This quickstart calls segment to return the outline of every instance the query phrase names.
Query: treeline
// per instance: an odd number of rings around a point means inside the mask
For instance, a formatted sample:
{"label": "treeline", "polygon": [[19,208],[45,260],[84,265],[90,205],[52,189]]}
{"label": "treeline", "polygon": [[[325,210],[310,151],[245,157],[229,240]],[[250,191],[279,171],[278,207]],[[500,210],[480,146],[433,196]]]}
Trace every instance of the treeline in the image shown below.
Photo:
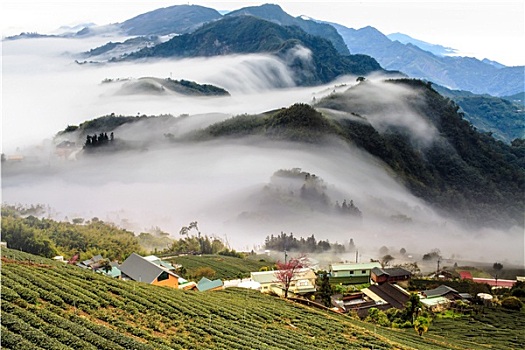
{"label": "treeline", "polygon": [[331,243],[327,240],[323,241],[324,240],[317,241],[314,235],[306,238],[301,237],[298,239],[291,233],[288,235],[282,231],[281,234],[277,236],[272,235],[265,238],[265,249],[279,251],[295,251],[307,253],[319,253],[331,250],[337,253],[342,253],[346,251],[344,245],[337,243]]}
{"label": "treeline", "polygon": [[2,218],[1,222],[2,240],[7,242],[8,247],[30,253],[50,258],[57,255],[63,255],[66,260],[80,252],[80,260],[87,259],[99,254],[108,259],[122,261],[133,252],[144,253],[134,233],[120,228],[110,223],[106,223],[96,218],[86,221],[82,219],[73,219],[73,222],[62,222],[25,214],[30,213],[38,214],[42,208],[34,207],[29,209],[18,206],[2,205],[1,214]]}
{"label": "treeline", "polygon": [[302,184],[298,191],[298,197],[307,202],[312,208],[326,212],[352,216],[356,218],[361,218],[362,213],[352,200],[348,201],[344,198],[342,204],[337,201],[333,202],[329,195],[326,192],[327,186],[323,179],[316,175],[303,171],[299,168],[281,169],[276,171],[272,177],[272,186],[269,186],[265,189],[276,191],[281,195],[285,193],[291,196],[295,195],[294,190],[288,191],[290,184],[283,184],[281,180],[292,179]]}

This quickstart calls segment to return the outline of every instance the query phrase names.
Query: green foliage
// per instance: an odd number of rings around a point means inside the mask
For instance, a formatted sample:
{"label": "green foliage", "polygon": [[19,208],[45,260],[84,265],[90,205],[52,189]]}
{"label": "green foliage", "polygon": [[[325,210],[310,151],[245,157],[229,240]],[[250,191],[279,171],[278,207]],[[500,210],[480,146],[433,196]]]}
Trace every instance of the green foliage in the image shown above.
{"label": "green foliage", "polygon": [[9,247],[47,257],[52,257],[59,254],[70,258],[77,253],[81,253],[81,259],[87,259],[95,255],[100,254],[109,259],[122,261],[133,252],[141,253],[142,249],[133,233],[119,228],[112,224],[97,220],[93,220],[84,224],[74,224],[67,222],[61,222],[33,216],[22,217],[21,212],[15,213],[7,207],[2,206],[2,239],[6,241]]}
{"label": "green foliage", "polygon": [[317,241],[314,235],[306,238],[301,237],[298,239],[292,235],[294,233],[287,234],[282,232],[277,236],[271,235],[266,237],[265,242],[265,249],[283,252],[285,251],[296,251],[304,253],[309,253],[324,252],[332,249],[340,253],[345,251],[345,246],[337,243],[330,243],[328,240],[324,241]]}
{"label": "green foliage", "polygon": [[501,303],[502,307],[506,309],[515,310],[521,310],[523,306],[523,304],[520,299],[515,296],[510,296],[505,298],[501,301]]}
{"label": "green foliage", "polygon": [[317,275],[322,277],[318,277],[317,285],[319,286],[318,289],[317,293],[320,298],[322,302],[326,307],[332,307],[331,296],[334,294],[332,286],[330,285],[328,273],[325,271],[320,271]]}
{"label": "green foliage", "polygon": [[454,100],[464,113],[464,118],[470,122],[481,132],[489,133],[495,138],[508,144],[513,140],[517,138],[522,138],[525,133],[525,112],[523,109],[523,100],[519,98],[523,93],[512,96],[502,98],[486,95],[477,95],[464,91],[453,91],[435,85],[436,90],[443,95]]}

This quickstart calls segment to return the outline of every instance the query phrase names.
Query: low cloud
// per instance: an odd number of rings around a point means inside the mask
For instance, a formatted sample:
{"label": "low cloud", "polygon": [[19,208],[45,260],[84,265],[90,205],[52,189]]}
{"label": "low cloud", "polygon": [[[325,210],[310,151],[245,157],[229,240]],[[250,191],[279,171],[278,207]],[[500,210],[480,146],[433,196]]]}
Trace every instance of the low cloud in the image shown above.
{"label": "low cloud", "polygon": [[[57,219],[80,217],[107,220],[139,232],[156,225],[175,236],[182,226],[197,220],[202,233],[226,238],[235,249],[250,249],[263,243],[265,236],[283,231],[306,237],[313,234],[319,239],[347,243],[352,237],[364,257],[375,257],[380,246],[404,247],[411,252],[425,253],[438,247],[445,256],[473,259],[490,256],[495,260],[523,262],[523,234],[516,231],[479,230],[472,232],[436,213],[430,205],[413,196],[395,179],[387,166],[363,151],[336,140],[320,146],[268,141],[255,138],[197,143],[168,143],[163,134],[171,133],[176,137],[238,114],[255,114],[301,102],[308,102],[355,85],[355,77],[346,77],[334,84],[319,87],[299,88],[293,85],[293,76],[281,59],[264,55],[255,55],[95,65],[78,65],[73,62],[75,54],[97,46],[94,38],[81,40],[47,39],[4,42],[3,128],[2,147],[6,155],[15,154],[17,146],[26,157],[23,162],[8,162],[2,165],[2,196],[5,203],[45,204],[54,209],[53,216]],[[79,151],[76,162],[57,158],[51,141],[41,142],[65,127],[111,113],[118,115],[150,115],[171,114],[174,120],[133,123],[114,130],[115,137],[126,141],[147,140],[149,146],[144,149],[113,154],[86,155]],[[364,83],[344,93],[349,108],[339,117],[348,117],[350,112],[362,113],[379,131],[398,124],[414,135],[414,142],[430,142],[435,135],[433,127],[404,101],[421,101],[416,92],[392,84],[371,82],[369,88]],[[261,203],[261,194],[276,170],[298,168],[323,178],[333,201],[352,200],[363,213],[362,222],[325,213],[293,207],[286,213],[274,213]],[[114,96],[119,84],[101,84],[105,78],[138,78],[144,76],[193,80],[202,84],[213,84],[229,90],[231,97],[195,98],[180,96]]]}

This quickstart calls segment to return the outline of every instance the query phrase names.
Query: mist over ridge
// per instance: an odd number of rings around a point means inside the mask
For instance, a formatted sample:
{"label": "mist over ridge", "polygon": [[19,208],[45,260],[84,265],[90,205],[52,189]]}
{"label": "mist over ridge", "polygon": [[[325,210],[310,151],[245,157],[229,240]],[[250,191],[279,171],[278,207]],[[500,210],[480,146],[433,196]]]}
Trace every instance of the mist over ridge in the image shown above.
{"label": "mist over ridge", "polygon": [[[421,111],[404,103],[404,99],[419,102],[419,92],[402,86],[380,83],[381,77],[368,77],[369,82],[376,82],[384,90],[376,90],[364,84],[356,89],[348,89],[356,84],[356,77],[344,77],[327,85],[305,88],[295,86],[293,73],[281,59],[266,54],[236,55],[210,58],[172,59],[105,65],[78,65],[74,63],[75,53],[92,47],[97,38],[68,40],[67,39],[37,39],[42,52],[34,49],[35,40],[4,42],[4,82],[3,153],[28,155],[25,162],[2,168],[2,198],[7,203],[44,203],[55,209],[56,218],[98,217],[139,232],[148,227],[159,226],[175,236],[182,225],[197,219],[203,232],[227,237],[234,248],[241,249],[262,243],[266,235],[282,231],[344,243],[351,238],[362,248],[372,251],[382,245],[403,246],[410,250],[422,252],[438,247],[446,254],[478,259],[489,253],[519,263],[523,258],[523,236],[519,227],[502,230],[485,228],[469,230],[453,220],[442,216],[432,205],[411,193],[389,165],[357,144],[343,143],[336,137],[330,137],[321,145],[269,140],[259,135],[234,139],[223,138],[193,143],[167,143],[164,134],[170,133],[178,137],[243,114],[257,114],[288,107],[297,102],[314,104],[327,96],[345,96],[341,102],[344,108],[318,104],[317,109],[333,119],[360,121],[365,125],[370,125],[381,134],[398,127],[410,136],[411,145],[424,149],[440,139],[434,125],[421,117]],[[116,138],[132,143],[146,141],[139,151],[127,151],[86,157],[79,154],[76,161],[68,162],[55,158],[54,144],[50,140],[60,129],[111,113],[118,115],[171,115],[175,122],[127,124],[114,130]],[[326,182],[332,201],[352,200],[363,213],[361,222],[303,208],[300,201],[285,196],[280,199],[294,203],[287,212],[272,210],[262,193],[277,170],[296,168],[318,176]],[[197,98],[184,96],[115,95],[127,78],[148,77],[192,80],[204,84],[212,84],[230,91],[230,97]],[[395,217],[410,217],[410,223],[395,222]],[[123,80],[114,84],[101,84],[106,78]]]}

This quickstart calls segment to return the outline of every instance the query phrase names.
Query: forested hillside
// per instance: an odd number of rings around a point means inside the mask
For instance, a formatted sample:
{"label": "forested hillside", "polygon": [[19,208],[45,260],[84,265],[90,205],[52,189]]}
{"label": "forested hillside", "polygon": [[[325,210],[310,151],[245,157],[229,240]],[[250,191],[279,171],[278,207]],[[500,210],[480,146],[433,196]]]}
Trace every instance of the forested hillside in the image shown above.
{"label": "forested hillside", "polygon": [[[197,139],[208,139],[216,137],[240,137],[250,135],[264,135],[272,139],[317,143],[332,137],[338,137],[365,150],[383,161],[391,167],[399,179],[417,196],[433,204],[445,213],[469,224],[510,227],[523,224],[525,181],[525,149],[521,143],[506,145],[485,134],[479,134],[459,112],[459,107],[452,101],[440,95],[427,84],[416,80],[391,80],[383,86],[368,82],[350,89],[345,93],[332,95],[318,102],[314,107],[324,110],[323,114],[306,105],[295,105],[287,109],[260,116],[240,116],[212,126],[196,134]],[[360,94],[370,88],[380,95],[389,96],[388,84],[416,90],[418,98],[407,96],[405,102],[437,130],[437,135],[429,145],[418,145],[410,131],[403,127],[391,125],[383,130],[366,119],[366,114],[381,107],[373,103],[364,103]],[[343,118],[329,117],[335,111],[344,112],[353,117]]]}
{"label": "forested hillside", "polygon": [[[296,74],[296,84],[301,85],[314,85],[331,81],[337,77],[344,74],[364,75],[373,72],[385,72],[374,59],[365,55],[340,55],[329,40],[308,34],[298,27],[284,27],[274,23],[251,16],[230,16],[205,25],[191,34],[178,35],[167,42],[129,54],[126,59],[178,57],[190,57],[258,53],[266,53],[275,54],[283,59]],[[301,51],[300,47],[308,49],[311,54]]]}
{"label": "forested hillside", "polygon": [[525,138],[525,114],[522,101],[521,104],[517,93],[515,97],[502,98],[485,95],[479,95],[473,94],[467,91],[453,91],[440,86],[433,86],[437,91],[444,96],[450,98],[456,102],[465,114],[464,117],[474,125],[479,131],[484,132],[491,133],[495,139],[501,140],[509,144],[516,139]]}
{"label": "forested hillside", "polygon": [[1,225],[2,241],[6,241],[9,247],[49,258],[58,255],[63,255],[67,260],[79,252],[81,260],[88,259],[100,253],[105,259],[122,261],[133,252],[142,253],[143,249],[134,233],[117,227],[110,223],[106,223],[96,218],[85,220],[81,218],[75,218],[70,222],[61,222],[45,218],[38,218],[42,213],[37,210],[32,211],[28,213],[14,206],[3,205]]}

